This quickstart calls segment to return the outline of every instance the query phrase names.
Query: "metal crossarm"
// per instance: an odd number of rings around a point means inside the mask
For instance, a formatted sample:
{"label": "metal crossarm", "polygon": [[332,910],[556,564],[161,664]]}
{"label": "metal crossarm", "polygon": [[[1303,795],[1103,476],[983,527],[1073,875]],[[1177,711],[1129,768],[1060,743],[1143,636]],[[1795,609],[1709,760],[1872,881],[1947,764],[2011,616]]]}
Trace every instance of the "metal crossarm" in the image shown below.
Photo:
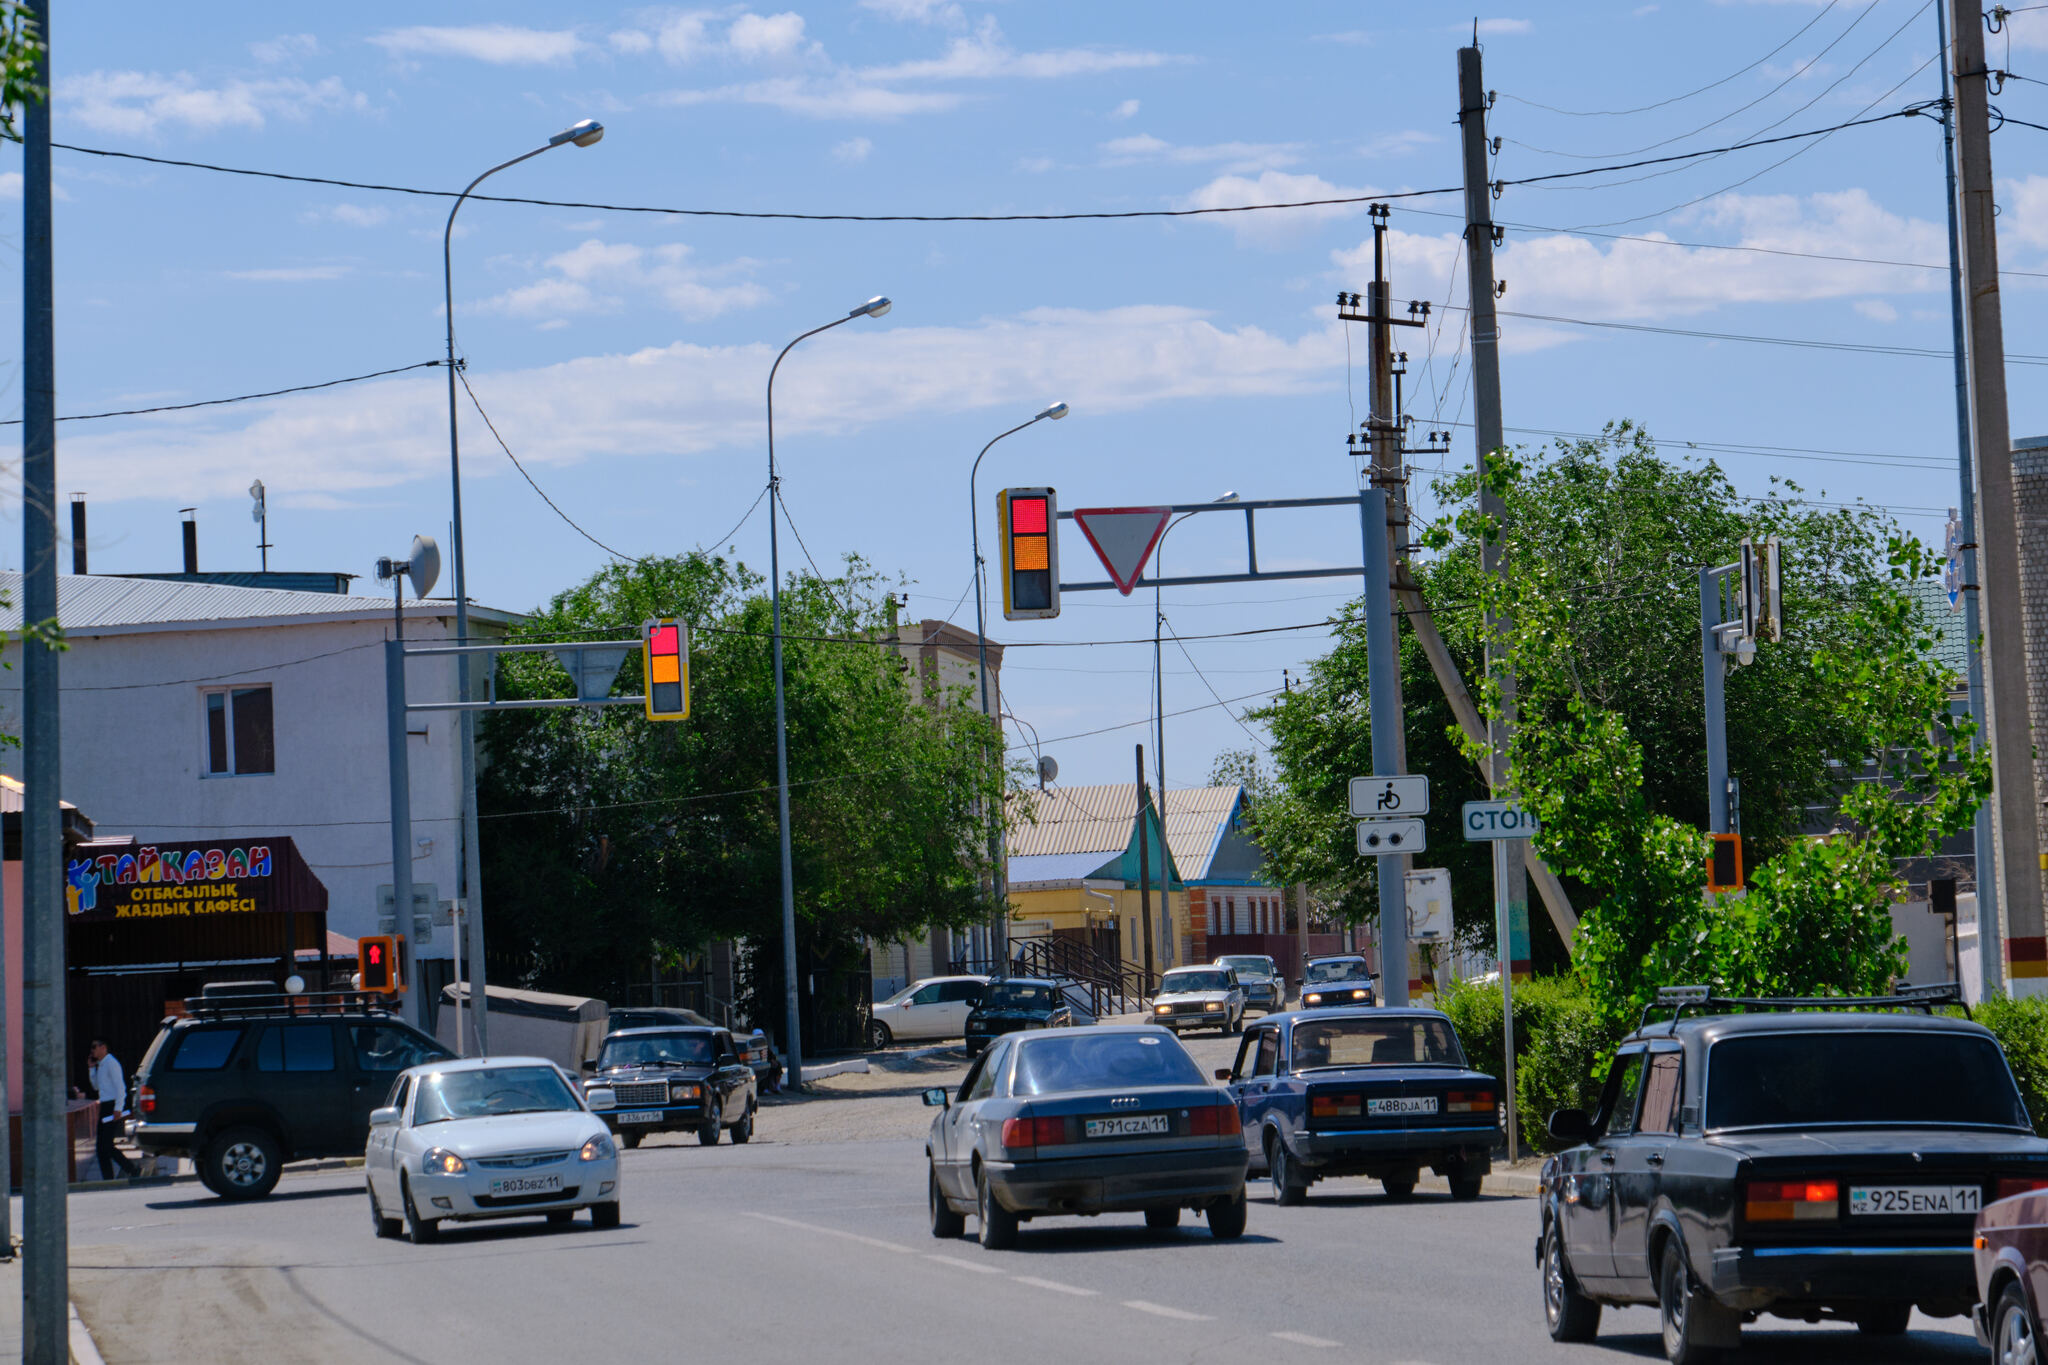
{"label": "metal crossarm", "polygon": [[[1171,516],[1204,512],[1242,513],[1245,521],[1247,568],[1241,573],[1157,577],[1140,575],[1136,583],[1155,587],[1215,585],[1250,582],[1362,576],[1366,571],[1363,565],[1336,566],[1324,568],[1263,571],[1257,566],[1256,513],[1262,511],[1325,507],[1363,507],[1364,494],[1340,496],[1282,499],[1257,499],[1223,503],[1210,502],[1162,505],[1159,510]],[[1061,593],[1119,589],[1114,581],[1106,579],[1058,584]],[[1075,511],[1088,512],[1084,509],[1061,509],[1056,513],[1059,521],[1074,521]]]}

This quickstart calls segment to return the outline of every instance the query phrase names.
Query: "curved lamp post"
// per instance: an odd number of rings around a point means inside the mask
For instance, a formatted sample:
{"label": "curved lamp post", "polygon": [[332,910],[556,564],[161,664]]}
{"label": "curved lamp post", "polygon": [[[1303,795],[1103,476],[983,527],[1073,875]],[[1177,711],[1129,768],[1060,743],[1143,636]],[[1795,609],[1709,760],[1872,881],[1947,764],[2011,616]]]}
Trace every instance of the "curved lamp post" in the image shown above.
{"label": "curved lamp post", "polygon": [[[1046,407],[1029,420],[997,435],[982,448],[970,470],[970,519],[974,565],[975,596],[977,611],[977,646],[981,709],[985,716],[994,717],[989,690],[985,624],[985,588],[983,562],[978,543],[978,501],[975,489],[980,461],[997,442],[1043,420],[1060,420],[1070,413],[1069,405],[1061,400]],[[995,977],[1007,974],[1007,933],[1006,876],[1002,856],[1001,810],[999,806],[991,822],[989,849],[994,907],[990,924],[989,955]],[[1056,534],[1056,527],[1051,527],[1048,534]],[[995,719],[1000,733],[1000,718]]]}
{"label": "curved lamp post", "polygon": [[801,341],[860,317],[880,318],[894,306],[887,296],[877,296],[837,319],[799,335],[779,352],[767,381],[768,495],[770,501],[772,650],[775,712],[780,883],[782,910],[783,963],[785,975],[785,1044],[787,1084],[793,1088],[801,1086],[801,1047],[789,799],[783,646],[779,598],[779,479],[775,463],[773,437],[773,382],[782,360]]}
{"label": "curved lamp post", "polygon": [[[597,120],[584,119],[550,138],[546,144],[483,172],[470,183],[452,205],[444,232],[444,301],[452,498],[451,542],[458,645],[469,644],[458,427],[457,386],[452,294],[452,231],[457,213],[478,184],[497,172],[568,143],[587,148],[602,139],[604,128]],[[462,788],[463,870],[462,882],[468,902],[472,988],[470,993],[479,1054],[487,1053],[487,1016],[476,801],[475,714],[465,709],[459,713],[460,771]],[[458,701],[467,703],[471,696],[471,656],[461,654],[457,670]]]}

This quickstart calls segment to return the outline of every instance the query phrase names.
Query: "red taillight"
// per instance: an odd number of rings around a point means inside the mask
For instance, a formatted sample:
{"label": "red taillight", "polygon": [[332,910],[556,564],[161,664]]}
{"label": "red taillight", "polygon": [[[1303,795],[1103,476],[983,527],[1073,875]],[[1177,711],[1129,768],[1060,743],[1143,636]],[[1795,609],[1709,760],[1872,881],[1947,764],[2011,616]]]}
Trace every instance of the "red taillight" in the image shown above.
{"label": "red taillight", "polygon": [[1066,1121],[1060,1117],[1031,1118],[1019,1117],[1005,1120],[1000,1135],[1001,1146],[1012,1149],[1064,1144],[1067,1140]]}
{"label": "red taillight", "polygon": [[1361,1112],[1362,1097],[1358,1094],[1342,1094],[1338,1095],[1312,1095],[1310,1103],[1312,1116],[1317,1118],[1358,1117]]}
{"label": "red taillight", "polygon": [[1995,1198],[2001,1199],[2042,1189],[2048,1189],[2048,1177],[2002,1177],[1997,1180],[1995,1188]]}
{"label": "red taillight", "polygon": [[145,1115],[152,1114],[156,1106],[155,1096],[152,1088],[148,1086],[140,1086],[137,1093],[137,1108],[139,1113]]}
{"label": "red taillight", "polygon": [[1241,1130],[1239,1114],[1235,1105],[1226,1104],[1195,1108],[1189,1111],[1190,1124],[1189,1133],[1194,1136],[1236,1136]]}
{"label": "red taillight", "polygon": [[1496,1107],[1493,1092],[1483,1090],[1446,1092],[1444,1113],[1492,1113]]}
{"label": "red taillight", "polygon": [[1786,1182],[1757,1181],[1748,1183],[1745,1190],[1744,1216],[1750,1222],[1832,1220],[1839,1216],[1839,1184],[1832,1180],[1805,1180]]}

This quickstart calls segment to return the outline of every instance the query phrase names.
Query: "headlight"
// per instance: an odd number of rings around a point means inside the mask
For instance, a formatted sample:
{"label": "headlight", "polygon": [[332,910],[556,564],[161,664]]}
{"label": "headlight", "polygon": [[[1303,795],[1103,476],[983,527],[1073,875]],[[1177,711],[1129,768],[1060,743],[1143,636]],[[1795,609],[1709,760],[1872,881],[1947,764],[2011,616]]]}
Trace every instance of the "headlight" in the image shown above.
{"label": "headlight", "polygon": [[1363,989],[1354,989],[1351,993],[1352,999],[1363,999],[1368,996],[1368,992]]}
{"label": "headlight", "polygon": [[600,1134],[589,1139],[582,1147],[579,1154],[581,1160],[585,1162],[613,1158],[616,1154],[616,1148],[608,1134]]}
{"label": "headlight", "polygon": [[671,1085],[670,1090],[671,1099],[677,1101],[696,1100],[700,1094],[700,1085],[693,1083],[676,1083]]}
{"label": "headlight", "polygon": [[461,1174],[466,1172],[466,1164],[460,1156],[443,1148],[436,1147],[428,1151],[423,1158],[423,1171],[432,1174]]}
{"label": "headlight", "polygon": [[1154,1009],[1156,1014],[1170,1014],[1172,1009],[1170,1005],[1155,1005]]}
{"label": "headlight", "polygon": [[1308,1004],[1319,1004],[1323,998],[1321,993],[1311,993],[1304,996],[1304,1002]]}
{"label": "headlight", "polygon": [[1219,1012],[1223,1009],[1223,1005],[1219,1002],[1207,1002],[1205,1005],[1205,1011],[1210,1012]]}

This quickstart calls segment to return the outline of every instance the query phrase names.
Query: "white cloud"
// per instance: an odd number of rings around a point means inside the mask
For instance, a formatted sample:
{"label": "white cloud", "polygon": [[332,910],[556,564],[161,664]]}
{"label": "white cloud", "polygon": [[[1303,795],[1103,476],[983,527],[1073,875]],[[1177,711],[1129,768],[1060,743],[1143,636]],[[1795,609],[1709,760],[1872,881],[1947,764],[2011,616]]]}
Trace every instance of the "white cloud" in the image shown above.
{"label": "white cloud", "polygon": [[948,93],[910,93],[867,84],[844,77],[823,79],[788,77],[709,89],[676,91],[655,97],[655,103],[685,106],[706,103],[750,103],[774,107],[793,114],[830,119],[889,119],[910,115],[948,112],[962,104],[961,97]]}
{"label": "white cloud", "polygon": [[1317,35],[1311,41],[1352,46],[1368,46],[1375,41],[1373,34],[1365,30],[1350,30]]}
{"label": "white cloud", "polygon": [[1035,175],[1048,173],[1057,167],[1057,163],[1053,158],[1041,156],[1023,157],[1016,163],[1017,169],[1022,172]]}
{"label": "white cloud", "polygon": [[657,31],[655,43],[665,60],[678,65],[694,60],[710,49],[712,44],[708,31],[707,15],[692,13],[670,17],[665,20]]}
{"label": "white cloud", "polygon": [[853,165],[863,162],[868,158],[873,149],[873,142],[865,137],[858,137],[836,144],[832,150],[833,158],[843,164]]}
{"label": "white cloud", "polygon": [[2001,236],[2009,236],[2024,244],[2038,248],[2048,248],[2048,176],[2030,175],[2022,179],[2003,181],[2000,187],[2008,198],[2006,211],[1999,216],[1998,225]]}
{"label": "white cloud", "polygon": [[1408,154],[1424,146],[1436,143],[1442,140],[1438,135],[1421,130],[1410,129],[1376,135],[1360,148],[1359,154],[1364,157],[1373,158]]}
{"label": "white cloud", "polygon": [[[0,199],[20,199],[24,192],[24,180],[21,171],[0,172]],[[52,198],[59,202],[69,201],[71,197],[61,184],[52,184]]]}
{"label": "white cloud", "polygon": [[653,39],[646,32],[636,29],[623,29],[608,34],[608,41],[613,50],[622,54],[635,55],[647,52],[653,47]]}
{"label": "white cloud", "polygon": [[2005,35],[2013,48],[2026,51],[2048,51],[2048,11],[2010,12],[2005,21]]}
{"label": "white cloud", "polygon": [[1110,118],[1122,120],[1133,117],[1140,110],[1140,103],[1136,98],[1123,100],[1110,114]]}
{"label": "white cloud", "polygon": [[309,223],[332,222],[347,226],[367,228],[379,226],[389,220],[390,214],[386,208],[375,206],[362,206],[344,202],[309,211],[300,215],[301,221]]}
{"label": "white cloud", "polygon": [[1293,165],[1300,160],[1301,144],[1268,144],[1232,142],[1202,146],[1184,146],[1171,144],[1148,134],[1139,134],[1102,143],[1103,165],[1112,167],[1144,163],[1193,165],[1221,163],[1230,173],[1244,173]]}
{"label": "white cloud", "polygon": [[[1201,187],[1177,206],[1185,208],[1220,208],[1254,204],[1287,203],[1368,196],[1375,191],[1336,185],[1312,174],[1291,174],[1268,169],[1254,179],[1239,175],[1223,175]],[[1363,202],[1299,209],[1219,215],[1217,220],[1229,227],[1242,242],[1276,246],[1294,242],[1316,225],[1362,213],[1368,205]]]}
{"label": "white cloud", "polygon": [[860,0],[860,7],[899,21],[958,26],[965,22],[963,10],[953,0]]}
{"label": "white cloud", "polygon": [[1533,26],[1530,20],[1513,18],[1490,18],[1477,21],[1477,32],[1481,37],[1492,36],[1520,35],[1532,32]]}
{"label": "white cloud", "polygon": [[165,124],[205,132],[227,127],[262,128],[270,115],[298,119],[320,110],[367,108],[365,96],[348,90],[336,76],[311,83],[295,78],[252,80],[233,79],[217,87],[202,86],[190,75],[101,70],[58,81],[58,98],[70,117],[94,131],[131,136],[152,136]]}
{"label": "white cloud", "polygon": [[318,39],[313,34],[302,34],[281,35],[274,39],[250,44],[249,49],[256,60],[268,65],[282,64],[317,54],[321,49]]}
{"label": "white cloud", "polygon": [[222,272],[227,278],[252,282],[279,283],[320,282],[340,279],[352,272],[350,266],[336,264],[243,269]]}
{"label": "white cloud", "polygon": [[1895,322],[1899,316],[1898,311],[1893,305],[1882,300],[1859,300],[1852,305],[1855,311],[1866,318],[1882,323]]}
{"label": "white cloud", "polygon": [[583,45],[573,30],[542,30],[499,24],[463,26],[415,26],[387,31],[368,39],[394,57],[443,56],[461,57],[496,65],[549,65],[571,61]]}
{"label": "white cloud", "polygon": [[1095,49],[1066,49],[1021,53],[1010,49],[992,17],[985,18],[974,36],[955,39],[942,57],[867,69],[860,74],[877,81],[1019,78],[1046,79],[1156,67],[1175,60],[1167,54],[1147,51],[1110,51]]}
{"label": "white cloud", "polygon": [[785,58],[795,53],[803,43],[805,20],[795,12],[784,12],[770,16],[762,16],[750,13],[740,15],[729,27],[727,41],[734,54],[746,60],[764,60]]}
{"label": "white cloud", "polygon": [[745,277],[756,263],[744,258],[715,267],[699,267],[691,261],[691,248],[680,243],[649,247],[590,239],[545,261],[550,275],[485,301],[478,308],[518,317],[552,320],[568,315],[619,311],[630,300],[653,299],[692,320],[702,320],[769,301],[769,291]]}

